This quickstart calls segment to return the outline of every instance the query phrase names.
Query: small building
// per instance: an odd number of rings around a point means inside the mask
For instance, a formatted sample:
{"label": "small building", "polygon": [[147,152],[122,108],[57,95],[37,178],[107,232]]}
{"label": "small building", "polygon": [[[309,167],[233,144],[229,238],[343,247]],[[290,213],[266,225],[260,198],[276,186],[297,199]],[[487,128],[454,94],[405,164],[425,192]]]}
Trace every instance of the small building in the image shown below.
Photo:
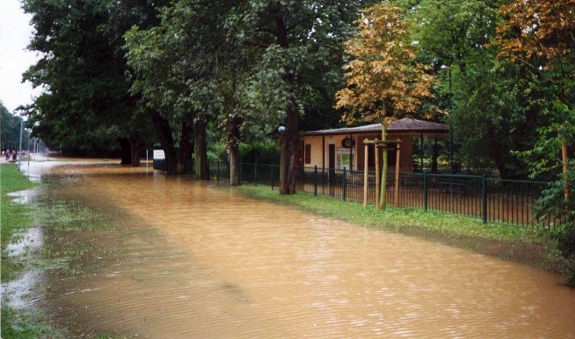
{"label": "small building", "polygon": [[[321,130],[304,132],[303,137],[303,167],[312,167],[337,169],[364,170],[365,156],[364,147],[364,140],[381,139],[381,124],[371,124],[363,126]],[[449,133],[449,127],[444,124],[408,118],[393,121],[387,129],[387,140],[400,140],[400,172],[414,172],[413,156],[414,152],[414,139],[419,138],[446,137]],[[375,154],[373,145],[368,145],[369,149],[368,164],[370,170],[375,170]],[[395,171],[396,156],[395,151],[388,151],[388,171]]]}

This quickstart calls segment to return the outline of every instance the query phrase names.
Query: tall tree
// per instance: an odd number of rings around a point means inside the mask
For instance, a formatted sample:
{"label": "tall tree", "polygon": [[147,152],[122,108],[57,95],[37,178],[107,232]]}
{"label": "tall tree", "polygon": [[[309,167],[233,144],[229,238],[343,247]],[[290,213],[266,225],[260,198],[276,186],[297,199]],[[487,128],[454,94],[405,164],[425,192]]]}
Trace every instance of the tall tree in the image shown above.
{"label": "tall tree", "polygon": [[411,15],[415,21],[415,38],[419,43],[422,53],[417,57],[421,62],[432,64],[435,71],[443,82],[438,102],[441,108],[449,112],[444,118],[451,126],[450,154],[453,170],[457,170],[459,161],[464,161],[468,167],[479,168],[492,167],[494,162],[504,176],[507,171],[507,166],[518,168],[514,164],[519,161],[512,156],[507,143],[500,141],[507,140],[505,125],[497,122],[497,113],[492,110],[497,106],[491,99],[500,94],[495,91],[498,82],[496,76],[502,72],[490,73],[493,67],[494,52],[486,49],[485,45],[494,34],[499,0],[421,0]]}
{"label": "tall tree", "polygon": [[[517,0],[501,7],[500,12],[506,19],[505,23],[498,27],[497,36],[494,42],[500,47],[499,57],[509,59],[529,66],[543,75],[553,84],[548,91],[552,98],[558,102],[551,108],[556,118],[556,123],[552,125],[555,138],[561,146],[561,160],[564,182],[564,192],[565,200],[569,200],[570,192],[567,184],[569,157],[569,147],[573,147],[573,137],[575,133],[575,64],[575,2],[568,0],[546,1],[526,1]],[[546,137],[552,137],[553,133],[546,133]]]}
{"label": "tall tree", "polygon": [[[295,176],[296,152],[299,139],[300,121],[305,109],[306,100],[318,78],[328,83],[341,80],[337,76],[338,72],[325,66],[332,66],[341,60],[341,43],[350,36],[352,22],[358,15],[357,9],[365,6],[366,1],[343,1],[251,0],[238,7],[235,18],[240,34],[245,36],[246,46],[261,54],[260,62],[256,67],[252,93],[257,97],[264,98],[259,103],[268,112],[270,121],[279,121],[284,125],[285,129],[281,136],[282,149],[280,160],[280,179],[279,188],[280,194],[290,194],[295,192]],[[316,70],[329,70],[322,73]]]}
{"label": "tall tree", "polygon": [[189,145],[193,145],[197,177],[204,179],[209,179],[206,151],[206,126],[208,121],[216,118],[223,105],[222,101],[234,96],[227,88],[235,89],[235,85],[229,86],[228,82],[233,82],[233,75],[222,81],[222,74],[227,74],[229,60],[228,56],[236,50],[233,43],[227,43],[225,18],[234,2],[218,2],[199,0],[183,0],[174,2],[161,10],[161,24],[144,31],[134,26],[126,35],[126,44],[128,63],[133,69],[134,83],[131,90],[142,95],[151,109],[166,156],[169,174],[174,174],[182,171],[182,161],[190,152],[186,151]]}
{"label": "tall tree", "polygon": [[[42,59],[25,73],[25,78],[37,86],[43,86],[46,90],[31,108],[33,114],[31,118],[36,124],[33,131],[55,149],[82,151],[88,153],[95,149],[109,150],[118,148],[116,142],[120,141],[122,147],[127,153],[123,158],[123,163],[139,164],[139,152],[144,143],[144,138],[148,136],[148,124],[140,119],[136,98],[128,94],[129,84],[125,77],[126,65],[120,48],[122,42],[117,34],[113,34],[124,21],[111,20],[114,6],[112,2],[105,0],[94,0],[88,1],[68,0],[53,2],[34,0],[25,0],[24,5],[25,11],[32,14],[32,23],[36,29],[29,48],[39,52],[43,55]],[[115,29],[110,25],[119,25]]]}
{"label": "tall tree", "polygon": [[[346,52],[354,58],[345,66],[347,82],[347,87],[338,92],[336,108],[351,108],[341,117],[346,123],[354,123],[359,116],[363,121],[382,123],[381,141],[386,141],[386,129],[392,121],[406,115],[418,114],[424,98],[433,98],[431,87],[436,78],[428,73],[428,67],[414,61],[416,55],[412,43],[409,23],[404,19],[403,9],[382,2],[361,12],[365,15],[356,21],[358,32],[353,38],[346,42]],[[386,207],[385,193],[387,166],[387,152],[384,148],[383,163],[383,172],[380,207]]]}

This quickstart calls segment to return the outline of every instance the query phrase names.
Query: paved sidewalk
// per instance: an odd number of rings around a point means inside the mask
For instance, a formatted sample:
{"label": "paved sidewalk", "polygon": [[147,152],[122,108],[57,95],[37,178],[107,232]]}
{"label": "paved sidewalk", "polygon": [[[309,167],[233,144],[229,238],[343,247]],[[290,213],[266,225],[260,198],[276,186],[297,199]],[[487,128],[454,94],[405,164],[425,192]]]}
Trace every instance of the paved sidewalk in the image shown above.
{"label": "paved sidewalk", "polygon": [[[14,160],[13,161],[12,156],[10,156],[10,160],[6,160],[6,158],[5,154],[2,154],[0,157],[0,163],[17,163],[18,161],[18,159]],[[23,161],[28,158],[27,157],[26,154],[25,155],[22,161]]]}
{"label": "paved sidewalk", "polygon": [[8,161],[7,159],[6,161],[5,155],[2,155],[0,159],[0,163],[14,163],[18,161],[16,160],[17,161],[12,160]]}

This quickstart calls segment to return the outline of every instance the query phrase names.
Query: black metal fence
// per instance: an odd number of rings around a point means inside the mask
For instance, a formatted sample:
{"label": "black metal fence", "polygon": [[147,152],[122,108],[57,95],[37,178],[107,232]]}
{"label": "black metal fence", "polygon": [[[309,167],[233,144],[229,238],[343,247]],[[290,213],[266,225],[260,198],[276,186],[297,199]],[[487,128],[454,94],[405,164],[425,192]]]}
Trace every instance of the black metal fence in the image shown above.
{"label": "black metal fence", "polygon": [[[240,183],[248,183],[256,185],[264,185],[271,186],[273,188],[278,185],[279,177],[279,166],[275,165],[251,163],[240,163]],[[210,161],[209,164],[210,177],[214,180],[229,180],[230,176],[228,164],[218,161]]]}
{"label": "black metal fence", "polygon": [[[549,187],[548,182],[531,181],[505,180],[483,176],[422,173],[400,173],[397,198],[395,192],[395,172],[387,173],[386,197],[387,202],[398,206],[440,211],[480,218],[485,222],[495,221],[517,225],[544,224],[549,227],[555,220],[546,220],[542,221],[534,219],[533,207],[545,189]],[[364,172],[313,167],[297,168],[296,181],[298,190],[318,195],[325,195],[349,201],[364,202]],[[267,185],[273,188],[279,184],[279,165],[242,163],[240,170],[240,182],[245,183]],[[229,170],[226,163],[211,161],[210,166],[210,176],[215,180],[229,180]],[[367,203],[375,203],[375,171],[370,171],[368,177]]]}
{"label": "black metal fence", "polygon": [[[529,181],[505,180],[483,176],[459,175],[420,173],[400,173],[397,196],[395,192],[396,180],[395,172],[387,173],[386,198],[387,202],[396,206],[409,207],[440,211],[480,218],[485,222],[493,221],[509,223],[519,225],[527,225],[541,222],[534,220],[533,207],[535,203],[549,184],[547,182]],[[303,191],[316,194],[329,195],[346,200],[364,202],[364,171],[357,171],[311,168],[305,168],[298,183],[298,188]],[[375,172],[368,172],[368,180],[367,203],[375,203]],[[546,220],[545,224],[550,225],[550,221]]]}

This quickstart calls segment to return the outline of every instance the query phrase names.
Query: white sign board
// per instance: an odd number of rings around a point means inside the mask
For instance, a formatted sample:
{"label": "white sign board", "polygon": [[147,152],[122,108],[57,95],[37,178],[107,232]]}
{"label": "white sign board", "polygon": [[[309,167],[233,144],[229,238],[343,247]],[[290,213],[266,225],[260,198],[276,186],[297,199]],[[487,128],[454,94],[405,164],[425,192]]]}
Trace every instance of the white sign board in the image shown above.
{"label": "white sign board", "polygon": [[164,150],[154,150],[153,153],[153,159],[156,160],[160,160],[165,159],[165,155]]}

